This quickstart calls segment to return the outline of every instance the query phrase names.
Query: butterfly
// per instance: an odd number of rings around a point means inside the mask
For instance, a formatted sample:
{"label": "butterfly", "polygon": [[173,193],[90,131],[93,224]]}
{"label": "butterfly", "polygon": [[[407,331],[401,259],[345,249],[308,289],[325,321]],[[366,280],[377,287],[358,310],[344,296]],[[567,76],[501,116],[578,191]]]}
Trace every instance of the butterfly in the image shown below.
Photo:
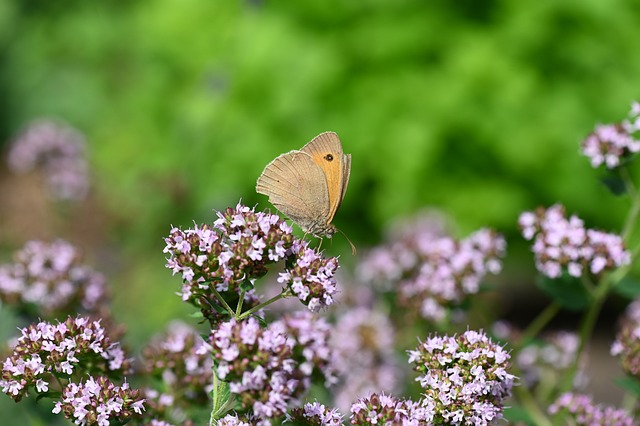
{"label": "butterfly", "polygon": [[[269,201],[280,211],[300,226],[303,231],[318,237],[331,237],[338,229],[331,223],[344,198],[349,181],[351,166],[351,155],[344,153],[340,140],[335,132],[324,132],[315,137],[299,150],[293,150],[280,155],[267,165],[257,181],[256,192],[269,196]],[[355,253],[355,246],[351,248]]]}

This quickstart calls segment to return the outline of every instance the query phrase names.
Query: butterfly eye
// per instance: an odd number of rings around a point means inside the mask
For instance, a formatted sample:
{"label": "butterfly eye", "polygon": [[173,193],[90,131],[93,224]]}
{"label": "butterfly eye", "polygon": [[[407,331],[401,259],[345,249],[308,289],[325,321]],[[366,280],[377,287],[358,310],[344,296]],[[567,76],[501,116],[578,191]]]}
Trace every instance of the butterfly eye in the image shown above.
{"label": "butterfly eye", "polygon": [[332,154],[328,154],[324,157],[328,162],[329,160],[329,162],[333,160],[333,156]]}

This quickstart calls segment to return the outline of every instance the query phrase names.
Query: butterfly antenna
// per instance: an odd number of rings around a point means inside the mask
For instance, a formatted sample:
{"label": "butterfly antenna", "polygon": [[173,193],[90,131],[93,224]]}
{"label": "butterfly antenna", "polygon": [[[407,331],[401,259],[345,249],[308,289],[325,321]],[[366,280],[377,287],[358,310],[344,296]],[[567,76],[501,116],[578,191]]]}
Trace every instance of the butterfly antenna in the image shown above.
{"label": "butterfly antenna", "polygon": [[352,255],[355,256],[357,252],[355,245],[352,242],[345,233],[341,230],[337,228],[336,228],[346,239],[350,245],[352,250]]}

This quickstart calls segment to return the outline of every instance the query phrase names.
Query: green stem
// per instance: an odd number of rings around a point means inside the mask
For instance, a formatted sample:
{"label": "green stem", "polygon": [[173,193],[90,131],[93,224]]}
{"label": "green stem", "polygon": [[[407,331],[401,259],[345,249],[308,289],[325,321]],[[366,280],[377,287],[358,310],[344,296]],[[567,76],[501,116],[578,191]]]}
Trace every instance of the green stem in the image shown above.
{"label": "green stem", "polygon": [[546,415],[544,411],[540,409],[540,408],[531,394],[528,389],[522,386],[514,386],[514,393],[521,405],[526,409],[527,413],[531,416],[534,421],[534,424],[540,426],[552,426],[552,424]]}
{"label": "green stem", "polygon": [[539,334],[544,328],[557,314],[561,308],[560,303],[552,302],[535,318],[523,332],[516,348],[518,350],[528,343],[531,339]]}
{"label": "green stem", "polygon": [[239,298],[237,305],[235,316],[236,319],[239,319],[240,314],[242,310],[243,303],[245,295],[245,290],[241,290]]}
{"label": "green stem", "polygon": [[231,316],[235,315],[233,310],[224,299],[220,293],[215,289],[215,283],[211,283],[214,284],[211,288],[211,289],[215,296]]}
{"label": "green stem", "polygon": [[631,208],[625,222],[622,233],[622,237],[625,242],[628,242],[628,240],[638,219],[638,215],[640,214],[640,197],[626,168],[622,168],[621,173],[623,180],[632,199],[632,203]]}
{"label": "green stem", "polygon": [[213,372],[213,379],[212,402],[212,409],[210,417],[209,426],[216,426],[217,422],[216,415],[218,407],[217,406],[219,398],[219,380],[216,373],[215,368],[215,363],[214,361]]}
{"label": "green stem", "polygon": [[266,306],[275,302],[278,300],[288,297],[290,294],[284,289],[281,293],[262,303],[254,307],[243,313],[240,316],[236,316],[237,320],[241,320],[249,316],[255,312],[265,307]]}
{"label": "green stem", "polygon": [[566,392],[571,390],[573,386],[575,376],[577,373],[580,361],[590,339],[596,322],[602,307],[607,296],[614,283],[616,283],[621,277],[617,278],[619,274],[614,273],[604,277],[593,294],[593,299],[586,312],[581,322],[579,333],[579,345],[574,359],[568,370],[560,387],[561,393]]}

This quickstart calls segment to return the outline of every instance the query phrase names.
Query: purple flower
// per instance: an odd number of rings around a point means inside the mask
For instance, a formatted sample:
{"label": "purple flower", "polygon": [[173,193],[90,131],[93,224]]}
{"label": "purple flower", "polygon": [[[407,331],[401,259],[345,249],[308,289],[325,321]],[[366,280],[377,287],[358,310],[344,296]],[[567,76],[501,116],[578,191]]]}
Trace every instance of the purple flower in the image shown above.
{"label": "purple flower", "polygon": [[15,306],[18,311],[31,317],[41,317],[52,318],[69,315],[77,312],[96,313],[106,317],[105,305],[108,300],[104,276],[83,264],[80,252],[71,244],[62,240],[57,240],[51,243],[36,241],[30,241],[20,250],[15,253],[13,263],[0,266],[0,300],[9,305]]}
{"label": "purple flower", "polygon": [[[564,376],[578,354],[579,338],[576,333],[568,331],[557,331],[543,336],[538,340],[522,348],[517,354],[516,363],[522,373],[522,380],[527,387],[532,388],[542,381],[551,379],[555,385],[557,378]],[[579,387],[585,384],[585,370],[587,358],[583,355],[580,360],[578,373],[575,378],[574,386]]]}
{"label": "purple flower", "polygon": [[350,424],[359,426],[380,425],[404,425],[408,426],[417,425],[424,425],[425,426],[433,424],[434,414],[432,406],[425,405],[424,401],[416,402],[398,399],[390,395],[381,394],[379,395],[374,393],[367,397],[359,399],[351,407],[351,411]]}
{"label": "purple flower", "polygon": [[69,383],[63,390],[61,400],[54,405],[53,413],[64,413],[65,417],[72,420],[74,424],[83,425],[109,426],[112,421],[125,422],[133,417],[139,417],[145,409],[144,404],[144,399],[139,398],[139,391],[130,389],[126,382],[121,386],[117,386],[106,377],[102,376],[96,378],[90,377],[83,383]]}
{"label": "purple flower", "polygon": [[421,374],[417,379],[424,391],[422,405],[434,410],[434,424],[448,424],[459,425],[463,424],[488,425],[497,419],[502,418],[503,401],[510,395],[515,376],[508,372],[510,355],[500,346],[494,343],[482,332],[469,330],[462,334],[451,337],[430,337],[415,350],[409,351],[409,362],[414,364],[414,369]]}
{"label": "purple flower", "polygon": [[83,136],[76,130],[66,125],[48,120],[40,120],[32,123],[13,141],[8,156],[9,168],[17,173],[25,173],[38,167],[42,168],[44,175],[53,194],[57,199],[76,200],[85,198],[88,192],[89,186],[88,169],[85,154],[85,141]]}
{"label": "purple flower", "polygon": [[324,405],[317,402],[307,403],[301,408],[295,408],[286,419],[296,425],[321,426],[342,426],[342,414],[339,413],[337,409],[330,409]]}
{"label": "purple flower", "polygon": [[259,302],[252,289],[256,279],[265,275],[270,265],[284,260],[286,267],[277,280],[286,286],[288,293],[295,295],[313,312],[333,303],[336,291],[335,272],[339,265],[335,257],[326,258],[317,251],[309,248],[308,243],[294,238],[291,227],[277,215],[256,211],[238,203],[235,209],[230,208],[218,214],[218,219],[211,225],[203,225],[184,231],[177,228],[172,229],[169,237],[165,239],[166,245],[164,252],[169,254],[166,266],[176,274],[181,274],[184,282],[181,293],[182,298],[200,308],[213,324],[225,318],[218,313],[224,309],[214,292],[219,292],[230,305],[236,302],[240,294],[245,294],[243,307],[247,309],[256,306]]}
{"label": "purple flower", "polygon": [[626,250],[620,236],[599,231],[585,228],[583,221],[574,215],[566,219],[564,206],[555,205],[547,209],[540,208],[533,212],[525,212],[520,215],[519,222],[523,236],[529,240],[533,240],[533,249],[537,269],[544,275],[550,278],[559,278],[565,269],[570,276],[579,277],[587,274],[598,275],[604,271],[613,269],[630,263],[631,259],[630,253]]}
{"label": "purple flower", "polygon": [[122,375],[130,371],[131,361],[125,358],[124,352],[117,343],[112,343],[99,321],[93,321],[86,317],[69,318],[65,322],[54,324],[42,322],[21,329],[22,334],[13,350],[13,354],[4,361],[0,383],[1,390],[18,402],[32,389],[39,393],[57,385],[56,377],[73,376],[81,372]]}
{"label": "purple flower", "polygon": [[506,244],[504,239],[491,230],[482,229],[459,241],[444,235],[440,228],[423,224],[423,228],[416,226],[412,220],[407,226],[407,230],[399,234],[401,238],[392,240],[388,244],[374,249],[358,267],[358,274],[364,282],[383,283],[384,287],[399,291],[399,304],[424,318],[433,321],[442,321],[448,314],[450,309],[455,307],[465,300],[467,296],[478,292],[482,281],[487,274],[498,274],[501,269],[500,259],[504,254]]}
{"label": "purple flower", "polygon": [[295,345],[294,340],[287,337],[284,322],[273,323],[267,328],[263,329],[254,317],[239,322],[234,319],[220,324],[212,332],[210,338],[217,376],[222,380],[229,383],[231,392],[237,395],[244,410],[252,409],[254,414],[261,419],[268,419],[282,416],[294,401],[293,396],[298,386],[298,381],[293,377],[298,364],[291,357]]}
{"label": "purple flower", "polygon": [[640,151],[640,140],[636,139],[635,135],[640,129],[640,113],[638,110],[638,103],[634,101],[628,119],[616,124],[598,125],[592,133],[583,141],[581,149],[583,154],[589,158],[593,167],[596,168],[603,164],[609,169],[613,169],[619,166],[623,161],[639,151]]}
{"label": "purple flower", "polygon": [[334,303],[337,287],[334,276],[338,266],[337,258],[333,257],[327,259],[316,250],[309,248],[307,241],[297,240],[292,245],[291,252],[294,257],[290,263],[294,264],[279,275],[278,282],[287,286],[296,297],[313,313]]}
{"label": "purple flower", "polygon": [[625,426],[632,426],[637,424],[632,416],[624,410],[609,406],[596,405],[590,396],[586,395],[570,393],[564,393],[547,409],[549,413],[554,415],[559,414],[565,414],[565,417],[560,418],[564,423],[571,419],[573,424],[580,426],[595,426],[599,425],[606,426],[610,425]]}

